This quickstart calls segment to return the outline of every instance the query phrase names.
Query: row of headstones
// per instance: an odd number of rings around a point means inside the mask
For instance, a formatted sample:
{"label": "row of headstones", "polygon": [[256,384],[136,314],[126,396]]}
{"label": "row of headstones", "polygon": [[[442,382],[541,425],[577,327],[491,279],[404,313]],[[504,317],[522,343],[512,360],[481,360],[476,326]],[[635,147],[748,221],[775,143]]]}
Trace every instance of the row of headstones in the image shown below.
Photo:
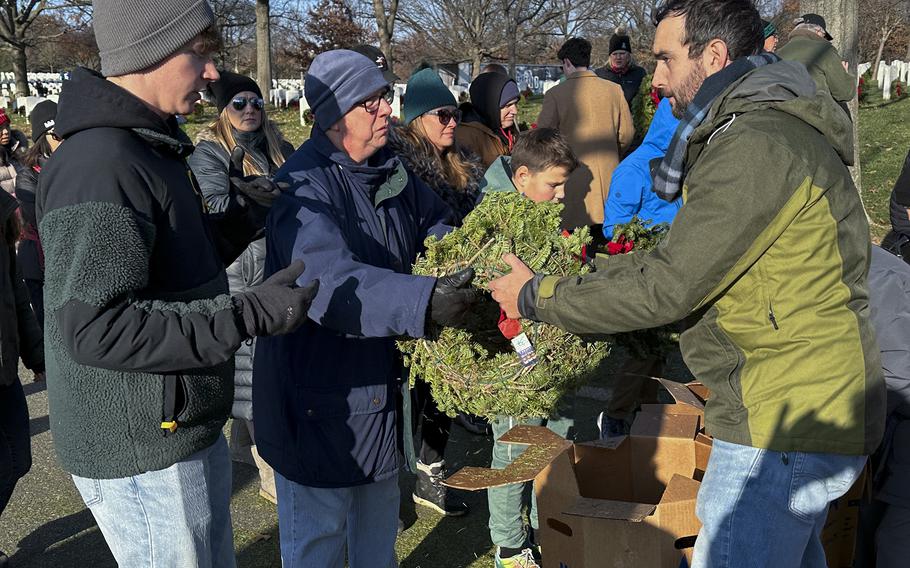
{"label": "row of headstones", "polygon": [[[403,83],[395,83],[392,87],[395,94],[391,107],[393,116],[398,117],[402,117],[402,107],[401,105],[407,89],[407,85]],[[299,103],[299,117],[301,126],[305,124],[305,112],[311,108],[303,95],[301,90],[298,95]],[[453,95],[456,101],[459,101],[461,96],[468,91],[468,87],[460,85],[451,85],[447,87]]]}
{"label": "row of headstones", "polygon": [[45,100],[50,100],[56,103],[59,102],[59,94],[52,94],[45,97],[34,96],[22,97],[12,97],[5,95],[0,95],[0,108],[7,109],[12,108],[15,112],[19,109],[24,109],[24,114],[27,118],[37,104]]}
{"label": "row of headstones", "polygon": [[883,100],[891,100],[891,87],[893,83],[899,81],[902,85],[906,85],[910,74],[910,62],[896,60],[888,64],[883,61],[879,63],[877,78],[878,87],[882,92],[882,96]]}

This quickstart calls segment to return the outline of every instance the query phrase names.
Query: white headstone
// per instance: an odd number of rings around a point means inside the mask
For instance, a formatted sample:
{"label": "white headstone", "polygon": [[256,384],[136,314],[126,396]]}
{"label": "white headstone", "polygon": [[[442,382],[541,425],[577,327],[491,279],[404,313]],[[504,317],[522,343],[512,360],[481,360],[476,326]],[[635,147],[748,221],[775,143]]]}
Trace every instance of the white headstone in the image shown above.
{"label": "white headstone", "polygon": [[892,68],[891,66],[885,66],[883,72],[880,77],[882,93],[882,98],[887,101],[891,99]]}
{"label": "white headstone", "polygon": [[887,66],[884,61],[880,61],[877,72],[877,82],[879,90],[883,89],[884,79],[884,73]]}
{"label": "white headstone", "polygon": [[861,76],[865,74],[871,67],[871,63],[862,63],[858,65],[858,69],[857,71],[859,76]]}

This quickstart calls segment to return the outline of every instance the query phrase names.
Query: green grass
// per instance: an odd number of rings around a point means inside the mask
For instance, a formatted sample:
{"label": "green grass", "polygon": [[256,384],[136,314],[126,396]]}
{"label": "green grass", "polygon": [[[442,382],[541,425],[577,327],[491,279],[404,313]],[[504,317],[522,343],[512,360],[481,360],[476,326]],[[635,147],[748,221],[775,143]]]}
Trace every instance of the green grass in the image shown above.
{"label": "green grass", "polygon": [[872,89],[868,94],[866,103],[861,106],[859,115],[861,164],[862,172],[862,197],[871,221],[871,231],[874,240],[879,240],[890,230],[889,211],[889,201],[891,192],[902,167],[910,145],[910,130],[907,126],[910,122],[910,97],[906,96],[898,100],[882,101],[879,91]]}

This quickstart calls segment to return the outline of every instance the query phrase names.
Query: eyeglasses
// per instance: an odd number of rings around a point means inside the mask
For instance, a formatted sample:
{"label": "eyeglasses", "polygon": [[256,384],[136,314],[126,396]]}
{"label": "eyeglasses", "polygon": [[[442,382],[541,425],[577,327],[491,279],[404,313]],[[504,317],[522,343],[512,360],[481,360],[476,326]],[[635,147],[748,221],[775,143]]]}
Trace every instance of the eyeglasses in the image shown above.
{"label": "eyeglasses", "polygon": [[441,125],[446,126],[454,119],[456,125],[460,123],[462,115],[462,111],[459,109],[450,109],[443,108],[436,110],[427,112],[426,114],[433,115],[437,117]]}
{"label": "eyeglasses", "polygon": [[385,100],[390,106],[394,100],[394,91],[390,89],[386,89],[382,92],[372,96],[359,103],[369,114],[376,114],[379,110],[381,106],[381,101]]}
{"label": "eyeglasses", "polygon": [[264,108],[264,101],[262,98],[254,97],[247,98],[243,97],[236,97],[230,102],[233,108],[238,111],[244,110],[248,104],[253,106],[254,109],[261,110]]}
{"label": "eyeglasses", "polygon": [[57,135],[54,131],[49,131],[48,130],[47,135],[51,136],[55,141],[60,142],[63,140],[61,136]]}

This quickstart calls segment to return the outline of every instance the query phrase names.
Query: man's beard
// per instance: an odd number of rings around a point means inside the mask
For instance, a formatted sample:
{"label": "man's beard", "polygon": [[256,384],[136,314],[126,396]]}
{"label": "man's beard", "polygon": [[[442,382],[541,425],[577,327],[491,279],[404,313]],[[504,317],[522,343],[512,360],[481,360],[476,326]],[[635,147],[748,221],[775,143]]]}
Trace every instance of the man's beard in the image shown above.
{"label": "man's beard", "polygon": [[706,73],[702,63],[698,61],[691,72],[685,79],[678,89],[673,93],[674,103],[672,110],[673,115],[678,119],[682,119],[697,93],[706,79]]}

